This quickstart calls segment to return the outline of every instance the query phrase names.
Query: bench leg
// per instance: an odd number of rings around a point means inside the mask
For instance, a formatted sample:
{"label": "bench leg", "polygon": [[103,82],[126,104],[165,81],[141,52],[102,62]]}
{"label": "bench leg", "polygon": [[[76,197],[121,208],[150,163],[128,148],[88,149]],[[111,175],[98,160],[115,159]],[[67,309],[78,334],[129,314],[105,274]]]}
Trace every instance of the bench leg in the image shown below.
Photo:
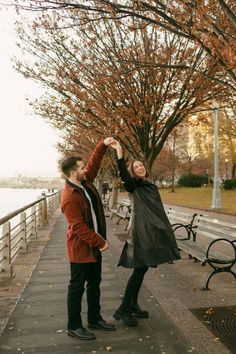
{"label": "bench leg", "polygon": [[129,223],[129,221],[128,221],[124,228],[124,231],[127,231]]}
{"label": "bench leg", "polygon": [[207,285],[200,290],[210,290],[209,287],[209,283],[211,278],[217,273],[218,273],[217,270],[214,270],[210,275],[207,280],[206,284]]}
{"label": "bench leg", "polygon": [[215,274],[225,272],[232,274],[234,277],[235,278],[236,278],[236,274],[233,272],[231,268],[227,267],[225,268],[218,268],[214,269],[212,273],[210,275],[207,280],[206,285],[202,290],[210,290],[209,288],[209,284],[210,280]]}
{"label": "bench leg", "polygon": [[231,273],[234,277],[235,278],[236,278],[236,274],[231,270],[228,272]]}
{"label": "bench leg", "polygon": [[118,218],[116,224],[118,225],[120,223],[121,219],[122,218],[118,216]]}

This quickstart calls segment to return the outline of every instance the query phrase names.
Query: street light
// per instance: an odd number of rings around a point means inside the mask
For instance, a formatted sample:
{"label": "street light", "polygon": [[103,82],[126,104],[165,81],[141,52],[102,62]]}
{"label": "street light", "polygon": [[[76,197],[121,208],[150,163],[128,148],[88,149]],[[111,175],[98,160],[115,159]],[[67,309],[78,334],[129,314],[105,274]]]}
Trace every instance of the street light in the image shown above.
{"label": "street light", "polygon": [[228,163],[229,161],[226,157],[225,162],[225,178],[227,181],[228,177]]}
{"label": "street light", "polygon": [[221,203],[220,182],[219,178],[218,159],[219,154],[218,133],[218,105],[216,101],[213,101],[213,109],[214,129],[214,178],[213,183],[212,204],[212,208],[215,209],[220,209],[221,207]]}
{"label": "street light", "polygon": [[[220,189],[219,170],[219,157],[218,159],[219,154],[218,133],[218,112],[219,108],[223,108],[228,106],[223,106],[219,107],[217,102],[214,99],[212,103],[213,108],[212,109],[213,113],[214,127],[214,177],[213,181],[212,202],[212,206],[210,206],[214,209],[220,209],[221,207],[221,193]],[[203,110],[195,111],[194,113],[209,111],[209,109],[201,109]]]}
{"label": "street light", "polygon": [[209,171],[211,170],[207,169],[206,171],[207,181],[207,186],[209,186]]}

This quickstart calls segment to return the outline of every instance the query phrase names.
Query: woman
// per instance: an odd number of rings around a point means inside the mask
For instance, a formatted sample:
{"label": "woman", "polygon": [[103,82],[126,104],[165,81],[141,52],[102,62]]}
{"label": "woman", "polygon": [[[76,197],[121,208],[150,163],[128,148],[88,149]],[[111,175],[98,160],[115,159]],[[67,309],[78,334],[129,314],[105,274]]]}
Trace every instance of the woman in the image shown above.
{"label": "woman", "polygon": [[157,187],[148,181],[146,168],[142,162],[136,160],[132,162],[129,172],[126,166],[121,145],[116,139],[111,145],[117,151],[119,173],[125,188],[130,193],[133,203],[132,214],[129,229],[129,238],[125,244],[117,266],[123,266],[127,268],[134,268],[133,273],[128,281],[122,303],[113,315],[114,318],[118,320],[122,319],[124,323],[129,326],[133,326],[137,325],[137,321],[135,317],[146,318],[149,316],[148,312],[140,309],[138,302],[138,296],[143,280],[145,274],[149,267],[155,267],[160,264],[180,259],[180,255],[172,228],[165,212]]}

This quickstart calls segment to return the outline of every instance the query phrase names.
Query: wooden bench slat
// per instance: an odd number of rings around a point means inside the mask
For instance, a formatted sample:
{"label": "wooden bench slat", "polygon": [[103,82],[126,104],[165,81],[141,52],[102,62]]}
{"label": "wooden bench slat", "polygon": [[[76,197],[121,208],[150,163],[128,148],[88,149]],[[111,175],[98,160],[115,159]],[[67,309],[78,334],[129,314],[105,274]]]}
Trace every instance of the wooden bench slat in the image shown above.
{"label": "wooden bench slat", "polygon": [[223,221],[222,221],[218,219],[212,219],[199,215],[197,218],[202,221],[204,222],[205,221],[210,224],[215,224],[215,225],[219,224],[223,226],[228,226],[226,227],[233,228],[235,231],[236,229],[236,224],[230,223]]}
{"label": "wooden bench slat", "polygon": [[[211,232],[203,231],[200,229],[198,229],[199,233],[199,235],[208,237],[208,238],[212,239],[225,238],[226,238],[226,234],[222,232],[218,232],[217,236],[216,234],[212,234]],[[231,235],[227,235],[227,239],[231,241],[232,241],[236,240],[233,236],[232,238]]]}

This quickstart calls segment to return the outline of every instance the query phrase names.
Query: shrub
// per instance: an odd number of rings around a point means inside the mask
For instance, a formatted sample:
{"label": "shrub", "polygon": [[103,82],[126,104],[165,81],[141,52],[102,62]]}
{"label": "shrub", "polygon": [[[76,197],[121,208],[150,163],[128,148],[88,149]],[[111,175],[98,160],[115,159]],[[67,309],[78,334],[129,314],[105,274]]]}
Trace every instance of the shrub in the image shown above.
{"label": "shrub", "polygon": [[203,185],[208,183],[208,179],[207,176],[203,175],[187,174],[188,175],[184,175],[179,178],[178,183],[180,186],[191,187],[199,187]]}
{"label": "shrub", "polygon": [[236,189],[236,179],[226,179],[223,183],[223,187],[225,190],[229,190]]}

